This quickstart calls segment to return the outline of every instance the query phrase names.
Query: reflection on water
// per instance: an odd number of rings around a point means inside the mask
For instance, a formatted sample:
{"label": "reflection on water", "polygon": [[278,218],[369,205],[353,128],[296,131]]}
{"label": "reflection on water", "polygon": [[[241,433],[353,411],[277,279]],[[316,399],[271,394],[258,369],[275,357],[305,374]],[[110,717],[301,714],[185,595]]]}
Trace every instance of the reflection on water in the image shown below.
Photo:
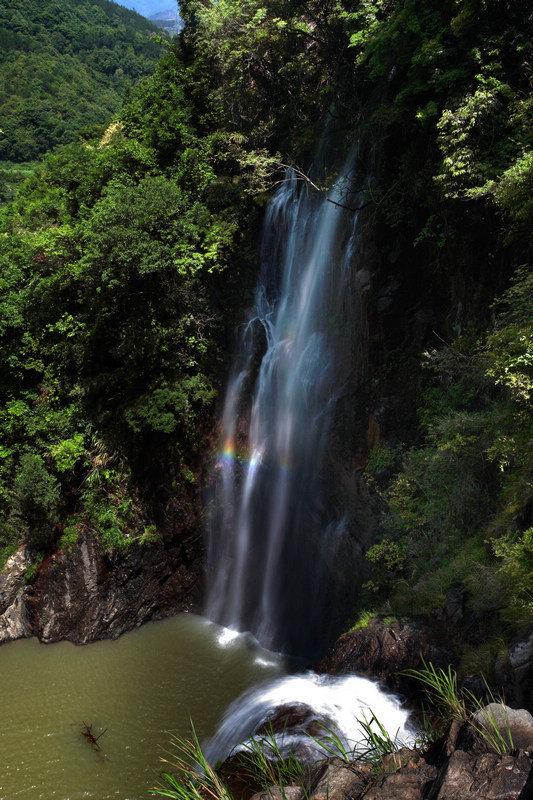
{"label": "reflection on water", "polygon": [[[242,692],[261,681],[282,675],[283,667],[273,654],[260,650],[248,637],[224,637],[224,630],[195,615],[184,614],[170,619],[147,625],[114,641],[104,641],[78,648],[68,643],[42,645],[36,639],[18,641],[0,647],[1,710],[0,715],[0,799],[5,800],[80,800],[138,800],[151,797],[148,790],[157,780],[161,747],[166,747],[172,732],[186,736],[192,718],[200,740],[212,735],[228,705]],[[82,735],[83,723],[90,725],[96,735],[107,728],[100,741],[104,757],[103,761]]]}

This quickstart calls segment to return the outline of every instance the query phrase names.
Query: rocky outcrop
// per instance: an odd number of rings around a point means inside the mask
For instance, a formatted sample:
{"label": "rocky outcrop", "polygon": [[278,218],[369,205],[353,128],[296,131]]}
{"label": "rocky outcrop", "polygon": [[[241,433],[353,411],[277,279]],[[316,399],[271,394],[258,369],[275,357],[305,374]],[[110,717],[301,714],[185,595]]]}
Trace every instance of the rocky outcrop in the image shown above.
{"label": "rocky outcrop", "polygon": [[464,800],[465,796],[472,800],[517,800],[533,796],[533,782],[530,778],[532,767],[532,760],[529,753],[520,752],[502,756],[492,753],[476,755],[459,750],[454,752],[439,773],[431,792],[427,796],[429,800]]}
{"label": "rocky outcrop", "polygon": [[365,627],[351,631],[341,636],[328,653],[316,667],[316,671],[336,675],[355,673],[381,681],[394,691],[407,692],[412,689],[412,681],[400,673],[405,670],[421,668],[423,658],[438,667],[446,665],[450,662],[452,654],[448,648],[438,642],[434,631],[428,624],[416,619],[401,620],[388,623],[377,617]]}
{"label": "rocky outcrop", "polygon": [[[393,691],[411,697],[420,691],[420,683],[405,674],[406,670],[419,669],[424,661],[445,669],[451,663],[460,661],[461,653],[465,643],[471,642],[469,620],[464,620],[459,613],[454,613],[455,603],[449,602],[446,611],[441,617],[413,617],[392,621],[377,616],[364,627],[346,633],[337,640],[326,655],[314,668],[318,672],[336,675],[355,673],[380,681]],[[533,634],[509,646],[508,651],[498,656],[494,664],[487,665],[487,674],[494,673],[491,688],[494,695],[501,695],[514,706],[522,706],[533,713]],[[463,676],[462,684],[479,696],[483,696],[487,689],[483,679],[473,675]]]}
{"label": "rocky outcrop", "polygon": [[4,570],[0,575],[0,644],[7,641],[31,635],[31,630],[27,602],[27,572],[33,562],[24,546],[14,554],[8,558]]}
{"label": "rocky outcrop", "polygon": [[[415,749],[403,748],[375,761],[362,760],[348,761],[332,758],[312,768],[302,784],[281,788],[274,786],[253,795],[251,800],[366,800],[484,800],[523,800],[533,797],[533,718],[525,711],[516,712],[500,705],[496,719],[500,721],[502,734],[511,736],[508,752],[500,754],[468,724],[453,723],[447,735],[423,753]],[[488,709],[484,716],[494,716],[495,709]],[[524,749],[519,743],[528,745]]]}
{"label": "rocky outcrop", "polygon": [[[301,789],[299,794],[290,800],[363,800],[447,800],[522,800],[533,795],[533,783],[530,778],[532,767],[531,755],[524,752],[507,755],[488,753],[477,755],[458,750],[453,753],[440,768],[434,764],[429,763],[416,751],[404,750],[395,755],[395,759],[388,758],[372,769],[370,765],[356,762],[352,764],[330,763],[324,766],[314,775],[310,790]],[[398,762],[402,765],[394,768]]]}
{"label": "rocky outcrop", "polygon": [[44,562],[28,596],[28,605],[32,631],[43,643],[67,639],[77,644],[82,644],[102,638],[114,638],[147,621],[164,617],[183,610],[192,610],[198,607],[200,596],[200,563],[195,558],[195,543],[191,541],[168,547],[159,542],[151,545],[134,546],[125,554],[103,553],[99,540],[92,533],[84,532],[70,551],[59,551]]}
{"label": "rocky outcrop", "polygon": [[38,563],[24,546],[9,558],[0,576],[0,644],[18,638],[36,636],[43,642],[68,640],[79,645],[105,638],[115,638],[145,622],[166,617],[181,611],[195,611],[199,609],[203,592],[203,522],[198,493],[188,487],[177,486],[169,493],[162,488],[158,500],[157,535],[145,542],[134,541],[124,550],[105,550],[97,530],[83,528],[74,544],[49,553]]}
{"label": "rocky outcrop", "polygon": [[175,536],[168,542],[158,541],[151,544],[134,544],[124,553],[104,552],[98,536],[86,529],[70,549],[59,550],[45,559],[40,565],[35,578],[28,584],[27,573],[32,561],[24,547],[8,560],[5,570],[0,576],[0,642],[35,635],[43,642],[70,640],[78,645],[104,638],[114,638],[147,621],[162,618],[183,610],[195,610],[199,607],[202,590],[201,542],[199,535]]}

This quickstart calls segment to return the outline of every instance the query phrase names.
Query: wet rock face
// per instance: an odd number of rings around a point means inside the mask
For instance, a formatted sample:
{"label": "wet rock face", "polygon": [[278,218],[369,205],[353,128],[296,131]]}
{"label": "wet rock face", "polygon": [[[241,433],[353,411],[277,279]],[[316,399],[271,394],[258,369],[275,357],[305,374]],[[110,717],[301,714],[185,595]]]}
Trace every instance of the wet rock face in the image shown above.
{"label": "wet rock face", "polygon": [[44,643],[67,639],[79,645],[104,638],[115,638],[147,621],[163,618],[178,612],[198,610],[202,594],[202,549],[201,536],[193,535],[175,537],[168,543],[159,542],[148,545],[135,545],[125,554],[104,554],[98,537],[87,531],[82,533],[72,549],[59,551],[50,556],[40,565],[37,576],[30,585],[27,581],[27,571],[33,560],[23,547],[8,560],[0,578],[0,643],[35,635]]}
{"label": "wet rock face", "polygon": [[115,638],[145,622],[166,617],[181,611],[195,611],[199,609],[203,592],[203,527],[198,497],[178,488],[171,498],[166,500],[158,527],[161,534],[160,540],[143,544],[133,543],[126,552],[104,552],[100,538],[95,531],[84,530],[70,549],[59,550],[49,555],[40,563],[32,580],[28,583],[28,568],[34,566],[32,558],[24,547],[7,561],[4,571],[0,573],[0,644],[18,638],[37,636],[44,642],[66,640],[81,644],[105,638]]}
{"label": "wet rock face", "polygon": [[7,560],[4,571],[0,575],[0,643],[30,635],[30,624],[26,600],[27,591],[26,572],[33,562],[25,548],[21,548]]}
{"label": "wet rock face", "polygon": [[103,638],[114,638],[147,621],[165,617],[180,611],[197,609],[200,596],[201,570],[198,543],[190,540],[166,547],[160,542],[146,546],[135,546],[124,555],[107,555],[102,552],[101,544],[93,534],[84,532],[70,551],[58,551],[43,563],[27,597],[30,632],[44,642],[51,642],[67,639],[77,644],[82,644]]}

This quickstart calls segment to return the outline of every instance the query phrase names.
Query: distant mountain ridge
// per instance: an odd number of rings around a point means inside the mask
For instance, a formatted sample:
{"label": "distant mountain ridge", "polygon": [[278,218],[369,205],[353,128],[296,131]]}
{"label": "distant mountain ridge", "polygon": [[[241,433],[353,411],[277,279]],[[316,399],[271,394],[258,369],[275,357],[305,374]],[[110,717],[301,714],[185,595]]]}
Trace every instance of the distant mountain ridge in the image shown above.
{"label": "distant mountain ridge", "polygon": [[177,0],[114,0],[121,5],[129,9],[133,10],[147,18],[152,19],[157,15],[171,11],[176,13],[178,9],[178,5]]}
{"label": "distant mountain ridge", "polygon": [[168,9],[170,10],[159,12],[151,16],[149,19],[156,24],[172,35],[176,35],[181,29],[183,25],[178,9]]}
{"label": "distant mountain ridge", "polygon": [[118,0],[120,4],[144,16],[157,25],[172,35],[176,35],[183,26],[179,11],[179,6],[177,0]]}

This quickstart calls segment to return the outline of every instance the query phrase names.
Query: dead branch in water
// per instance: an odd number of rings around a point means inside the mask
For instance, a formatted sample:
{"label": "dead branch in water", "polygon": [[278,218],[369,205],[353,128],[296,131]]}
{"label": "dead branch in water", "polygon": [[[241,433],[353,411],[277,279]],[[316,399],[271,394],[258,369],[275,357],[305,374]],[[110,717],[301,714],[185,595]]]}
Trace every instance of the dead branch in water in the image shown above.
{"label": "dead branch in water", "polygon": [[85,722],[83,722],[82,734],[87,740],[102,760],[104,759],[101,747],[98,743],[98,740],[103,736],[107,729],[105,729],[96,736],[92,731],[92,727]]}

